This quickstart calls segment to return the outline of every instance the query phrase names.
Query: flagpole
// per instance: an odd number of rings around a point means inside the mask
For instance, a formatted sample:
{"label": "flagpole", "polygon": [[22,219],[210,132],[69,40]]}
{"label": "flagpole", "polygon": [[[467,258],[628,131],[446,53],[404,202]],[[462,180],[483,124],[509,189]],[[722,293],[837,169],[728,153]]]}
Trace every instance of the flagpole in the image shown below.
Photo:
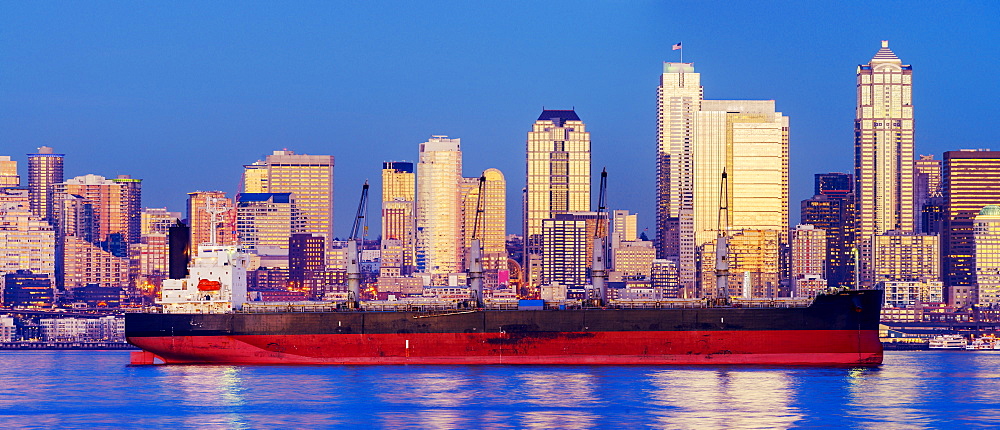
{"label": "flagpole", "polygon": [[680,59],[680,63],[683,63],[683,46],[682,42],[679,43],[680,47],[679,51]]}

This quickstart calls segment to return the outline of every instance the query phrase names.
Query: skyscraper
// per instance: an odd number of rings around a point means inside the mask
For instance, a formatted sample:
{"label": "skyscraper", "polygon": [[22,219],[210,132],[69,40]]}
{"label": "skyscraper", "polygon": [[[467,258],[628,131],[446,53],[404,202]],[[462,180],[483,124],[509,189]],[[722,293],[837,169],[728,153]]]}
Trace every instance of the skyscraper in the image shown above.
{"label": "skyscraper", "polygon": [[792,274],[791,279],[793,290],[797,297],[814,297],[816,293],[826,287],[825,263],[827,250],[827,235],[825,231],[814,226],[806,224],[797,226],[793,233],[791,248],[791,268]]}
{"label": "skyscraper", "polygon": [[[500,170],[493,168],[489,168],[481,175],[485,177],[477,235],[481,242],[484,270],[493,271],[506,268],[507,261],[506,240],[506,184],[504,176]],[[465,178],[473,180],[474,185],[464,194],[464,248],[471,247],[476,219],[476,207],[480,200],[479,193],[479,178]]]}
{"label": "skyscraper", "polygon": [[574,110],[543,110],[527,135],[526,192],[525,246],[529,254],[537,254],[541,249],[542,220],[553,218],[557,214],[590,210],[591,141],[585,125]]}
{"label": "skyscraper", "polygon": [[0,189],[0,251],[0,277],[4,273],[13,273],[19,270],[27,270],[37,274],[45,274],[51,277],[54,273],[55,259],[55,235],[52,226],[37,217],[30,211],[28,193],[22,189]]}
{"label": "skyscraper", "polygon": [[800,223],[812,225],[826,231],[826,244],[827,248],[825,273],[829,286],[852,287],[855,283],[853,250],[855,246],[855,229],[856,207],[854,197],[853,177],[849,174],[839,173],[823,173],[815,175],[816,188],[814,197],[801,201]]}
{"label": "skyscraper", "polygon": [[441,135],[436,135],[419,145],[419,162],[417,167],[416,256],[417,271],[434,275],[444,275],[460,272],[463,259],[462,216],[462,203],[459,185],[462,179],[462,156],[459,139],[451,139]]}
{"label": "skyscraper", "polygon": [[399,259],[398,263],[394,261],[390,267],[394,268],[398,265],[399,273],[393,272],[394,276],[410,273],[414,268],[415,244],[415,215],[416,185],[413,162],[384,162],[382,168],[382,201],[381,235],[383,241],[399,240]]}
{"label": "skyscraper", "polygon": [[943,178],[942,183],[945,202],[944,219],[941,241],[942,268],[945,285],[945,299],[951,306],[964,307],[972,304],[976,296],[976,268],[975,239],[973,225],[974,219],[984,207],[1000,201],[1000,151],[977,150],[945,151],[943,163]]}
{"label": "skyscraper", "polygon": [[[253,164],[245,166],[243,187],[245,192],[270,193],[292,193],[298,209],[303,217],[305,233],[317,233],[325,235],[329,239],[334,238],[333,212],[334,208],[333,198],[334,192],[334,157],[330,155],[315,155],[297,154],[289,150],[280,150],[268,155],[263,162],[259,161]],[[266,165],[266,173],[263,171]]]}
{"label": "skyscraper", "polygon": [[[716,239],[720,223],[720,205],[724,204],[728,209],[728,224],[730,230],[769,230],[779,232],[779,247],[787,244],[788,206],[788,117],[776,112],[774,101],[725,101],[703,100],[701,111],[696,113],[697,125],[694,136],[693,165],[693,204],[691,208],[691,222],[685,222],[682,215],[680,226],[680,281],[691,297],[696,294],[697,268],[697,256],[703,253],[697,248]],[[723,172],[727,174],[728,201],[722,202]],[[780,262],[777,258],[769,264],[777,268]]]}
{"label": "skyscraper", "polygon": [[45,146],[41,146],[36,154],[28,154],[28,183],[31,209],[34,216],[47,220],[52,220],[52,202],[53,186],[63,182],[63,154],[54,154],[52,148]]}
{"label": "skyscraper", "polygon": [[[702,109],[703,89],[700,83],[700,74],[694,72],[693,63],[665,63],[657,92],[657,146],[656,205],[657,248],[658,258],[676,258],[681,254],[680,245],[677,240],[671,240],[670,232],[676,232],[674,225],[692,223],[694,196],[694,170],[695,114]],[[692,238],[687,238],[688,260],[694,259]]]}
{"label": "skyscraper", "polygon": [[872,281],[873,237],[891,230],[910,232],[914,231],[913,148],[914,127],[912,97],[912,67],[903,63],[888,47],[888,41],[882,41],[882,46],[868,64],[857,66],[857,104],[855,124],[855,150],[856,192],[858,207],[857,237],[861,264],[861,281],[869,286]]}
{"label": "skyscraper", "polygon": [[916,230],[925,233],[938,233],[937,224],[940,220],[929,214],[938,213],[941,203],[941,160],[935,160],[933,155],[920,155],[920,158],[914,161],[914,222]]}
{"label": "skyscraper", "polygon": [[17,172],[17,162],[13,160],[12,161],[10,156],[0,156],[0,188],[7,187],[18,187],[20,184],[20,178]]}

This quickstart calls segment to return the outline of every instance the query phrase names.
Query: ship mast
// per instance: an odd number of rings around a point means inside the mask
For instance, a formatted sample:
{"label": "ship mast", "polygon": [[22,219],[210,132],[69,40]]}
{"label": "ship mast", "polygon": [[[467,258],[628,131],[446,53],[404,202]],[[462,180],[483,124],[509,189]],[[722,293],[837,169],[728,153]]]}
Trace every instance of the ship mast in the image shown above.
{"label": "ship mast", "polygon": [[600,180],[599,193],[595,234],[593,241],[593,259],[591,276],[594,289],[598,291],[601,306],[607,305],[608,301],[606,261],[606,232],[604,232],[604,221],[600,216],[606,212],[606,200],[607,174],[606,169],[602,169]]}
{"label": "ship mast", "polygon": [[470,289],[472,290],[477,307],[483,307],[484,303],[483,298],[483,274],[481,241],[479,237],[479,228],[481,215],[484,211],[482,205],[484,195],[485,175],[481,175],[479,179],[477,201],[469,252],[467,269]]}
{"label": "ship mast", "polygon": [[216,197],[209,197],[206,201],[205,211],[210,215],[211,224],[209,245],[217,245],[217,232],[219,220],[218,216],[223,213],[224,213],[230,209],[224,204],[218,204],[225,201]]}
{"label": "ship mast", "polygon": [[728,205],[728,176],[724,167],[721,177],[720,190],[720,198],[717,229],[715,273],[716,271],[716,294],[719,299],[724,302],[728,302],[730,297],[728,281],[729,272],[728,247],[729,214]]}
{"label": "ship mast", "polygon": [[349,292],[348,303],[350,307],[357,307],[360,297],[360,280],[361,276],[359,264],[359,252],[358,248],[359,230],[361,230],[362,240],[367,234],[367,204],[369,185],[367,179],[363,186],[360,200],[348,242],[348,259],[347,272]]}

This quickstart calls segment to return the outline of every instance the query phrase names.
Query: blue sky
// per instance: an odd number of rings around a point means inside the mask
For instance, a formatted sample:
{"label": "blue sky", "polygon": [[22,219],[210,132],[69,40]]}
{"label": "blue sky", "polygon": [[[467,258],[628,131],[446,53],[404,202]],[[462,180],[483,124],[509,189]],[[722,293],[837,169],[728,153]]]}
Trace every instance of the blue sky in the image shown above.
{"label": "blue sky", "polygon": [[[347,235],[364,179],[371,179],[377,197],[381,161],[417,159],[417,145],[433,134],[462,138],[466,177],[492,166],[508,177],[509,231],[519,233],[526,133],[542,108],[575,108],[592,133],[594,172],[609,168],[609,206],[640,213],[640,227],[653,227],[655,93],[662,62],[678,59],[669,46],[683,40],[686,60],[694,62],[709,99],[772,99],[791,120],[791,221],[797,221],[798,201],[811,195],[814,172],[852,171],[855,67],[873,57],[883,38],[905,63],[913,64],[917,153],[941,155],[943,151],[966,148],[1000,148],[996,135],[1000,86],[996,78],[1000,7],[997,2],[839,2],[834,6],[820,6],[820,2],[561,2],[217,2],[5,2],[0,8],[0,155],[13,155],[25,175],[25,155],[45,144],[66,155],[66,176],[130,174],[143,180],[144,206],[183,211],[187,191],[219,189],[233,194],[238,188],[242,167],[277,149],[336,156],[336,226],[338,235]],[[377,231],[377,203],[370,208],[373,231]]]}

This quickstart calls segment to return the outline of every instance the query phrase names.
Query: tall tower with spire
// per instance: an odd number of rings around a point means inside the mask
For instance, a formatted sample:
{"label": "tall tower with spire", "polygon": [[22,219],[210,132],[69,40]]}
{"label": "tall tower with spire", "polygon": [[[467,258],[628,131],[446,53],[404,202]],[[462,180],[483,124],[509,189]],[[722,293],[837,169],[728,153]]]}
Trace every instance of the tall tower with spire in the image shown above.
{"label": "tall tower with spire", "polygon": [[914,194],[913,185],[914,145],[914,128],[912,94],[912,66],[904,64],[888,47],[888,41],[882,41],[882,46],[868,64],[859,65],[857,69],[857,103],[855,125],[855,142],[856,200],[858,204],[857,238],[860,255],[860,274],[862,283],[871,284],[873,275],[872,264],[872,249],[873,237],[892,230],[910,234],[914,229]]}

